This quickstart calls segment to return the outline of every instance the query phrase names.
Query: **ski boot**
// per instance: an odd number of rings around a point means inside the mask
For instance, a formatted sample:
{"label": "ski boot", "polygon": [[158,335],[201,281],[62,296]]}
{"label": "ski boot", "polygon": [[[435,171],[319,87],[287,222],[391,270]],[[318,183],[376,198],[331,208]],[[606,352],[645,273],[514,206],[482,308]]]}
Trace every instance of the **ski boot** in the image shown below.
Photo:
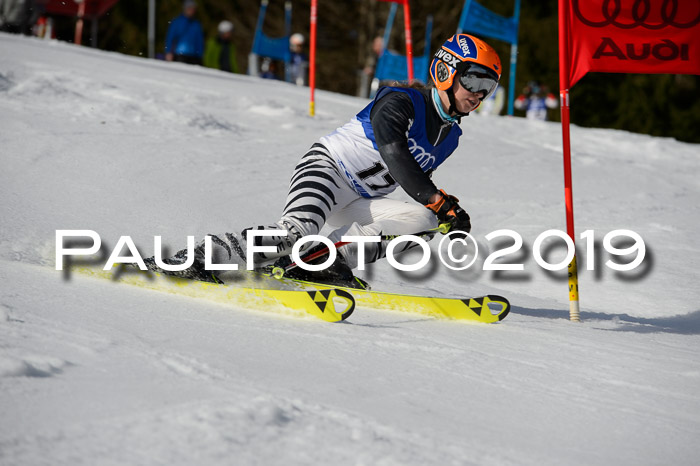
{"label": "ski boot", "polygon": [[[155,272],[165,275],[194,280],[220,284],[224,282],[218,278],[214,271],[205,270],[204,261],[204,244],[199,244],[194,249],[195,256],[193,264],[187,269],[180,271],[172,271],[164,270],[156,264],[154,257],[144,258],[144,263],[149,270]],[[173,256],[162,260],[163,263],[170,265],[179,265],[184,264],[187,260],[187,249],[182,249]]]}
{"label": "ski boot", "polygon": [[[298,266],[290,269],[286,269],[292,262],[291,256],[285,256],[280,258],[268,269],[273,275],[296,280],[334,286],[345,287],[364,290],[369,290],[370,286],[368,282],[355,276],[340,253],[338,253],[336,259],[330,266],[323,270],[317,271],[313,271],[305,270]],[[319,264],[326,260],[326,256],[324,255],[307,262],[302,256],[302,261],[313,265]],[[305,257],[309,256],[320,250],[324,249],[326,245],[320,244],[308,251]],[[275,273],[282,270],[281,274]]]}

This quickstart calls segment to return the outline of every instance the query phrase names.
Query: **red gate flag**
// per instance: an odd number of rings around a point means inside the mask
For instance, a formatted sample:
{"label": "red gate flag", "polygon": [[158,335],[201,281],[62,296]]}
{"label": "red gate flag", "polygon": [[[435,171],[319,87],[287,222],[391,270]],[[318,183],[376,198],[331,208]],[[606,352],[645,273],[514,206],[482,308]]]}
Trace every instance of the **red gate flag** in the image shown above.
{"label": "red gate flag", "polygon": [[[562,129],[566,218],[568,235],[575,241],[574,226],[572,178],[571,167],[569,89],[588,72],[700,74],[700,0],[559,0],[559,39],[560,97]],[[580,321],[579,298],[576,255],[569,266],[570,320]]]}
{"label": "red gate flag", "polygon": [[569,4],[563,20],[567,22],[568,35],[566,39],[568,62],[567,76],[569,80],[567,88],[571,87],[588,72],[700,74],[700,0],[566,0]]}

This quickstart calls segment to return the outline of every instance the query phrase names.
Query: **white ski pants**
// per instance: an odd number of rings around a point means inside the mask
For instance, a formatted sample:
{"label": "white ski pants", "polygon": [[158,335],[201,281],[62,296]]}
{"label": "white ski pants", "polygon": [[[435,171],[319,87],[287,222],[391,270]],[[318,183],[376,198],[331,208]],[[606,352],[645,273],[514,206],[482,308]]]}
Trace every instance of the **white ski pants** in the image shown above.
{"label": "white ski pants", "polygon": [[[437,220],[434,214],[424,207],[415,203],[408,203],[383,197],[365,198],[353,190],[341,169],[322,144],[314,144],[298,163],[291,178],[287,200],[281,219],[277,224],[258,228],[287,230],[287,238],[275,237],[259,238],[259,245],[277,245],[277,253],[265,253],[258,259],[269,260],[290,254],[293,244],[304,236],[318,234],[325,224],[333,230],[328,236],[335,243],[344,235],[360,236],[403,235],[420,233],[437,227]],[[365,263],[373,262],[385,256],[387,240],[380,243],[370,243],[365,248]],[[351,268],[357,267],[357,244],[340,247],[339,252]],[[404,241],[403,251],[416,244]]]}

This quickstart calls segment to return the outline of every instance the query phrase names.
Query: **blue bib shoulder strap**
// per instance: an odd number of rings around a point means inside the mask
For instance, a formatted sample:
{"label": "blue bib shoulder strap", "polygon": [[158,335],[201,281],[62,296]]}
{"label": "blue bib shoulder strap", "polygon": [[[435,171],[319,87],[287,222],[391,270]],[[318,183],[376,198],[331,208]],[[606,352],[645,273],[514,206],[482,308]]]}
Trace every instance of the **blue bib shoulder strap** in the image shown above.
{"label": "blue bib shoulder strap", "polygon": [[407,137],[410,151],[414,158],[420,165],[423,171],[433,170],[443,163],[457,147],[459,138],[462,132],[458,124],[452,124],[448,134],[438,146],[434,146],[428,137],[426,126],[427,112],[434,110],[426,108],[426,100],[422,93],[416,89],[391,87],[381,87],[374,100],[367,105],[356,117],[360,124],[365,137],[372,145],[374,149],[378,150],[370,117],[373,106],[382,98],[393,92],[399,92],[407,94],[411,99],[414,110],[414,117],[409,129]]}
{"label": "blue bib shoulder strap", "polygon": [[374,131],[372,127],[370,117],[372,109],[379,100],[391,92],[401,92],[409,95],[413,104],[414,110],[414,122],[413,126],[423,127],[425,124],[425,102],[421,93],[415,89],[385,86],[379,89],[373,101],[368,104],[363,110],[355,116],[361,123],[366,136],[372,143],[375,149],[377,149],[376,141],[374,135]]}

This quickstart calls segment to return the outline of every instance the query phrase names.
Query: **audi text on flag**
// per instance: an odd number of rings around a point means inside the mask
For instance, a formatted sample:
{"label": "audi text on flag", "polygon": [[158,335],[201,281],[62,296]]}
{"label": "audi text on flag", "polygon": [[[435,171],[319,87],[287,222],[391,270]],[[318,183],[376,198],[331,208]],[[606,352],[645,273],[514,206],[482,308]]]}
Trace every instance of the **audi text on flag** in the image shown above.
{"label": "audi text on flag", "polygon": [[564,20],[568,23],[568,35],[566,42],[569,67],[568,71],[569,87],[573,85],[589,71],[604,72],[641,73],[700,74],[700,0],[566,0],[568,4]]}

